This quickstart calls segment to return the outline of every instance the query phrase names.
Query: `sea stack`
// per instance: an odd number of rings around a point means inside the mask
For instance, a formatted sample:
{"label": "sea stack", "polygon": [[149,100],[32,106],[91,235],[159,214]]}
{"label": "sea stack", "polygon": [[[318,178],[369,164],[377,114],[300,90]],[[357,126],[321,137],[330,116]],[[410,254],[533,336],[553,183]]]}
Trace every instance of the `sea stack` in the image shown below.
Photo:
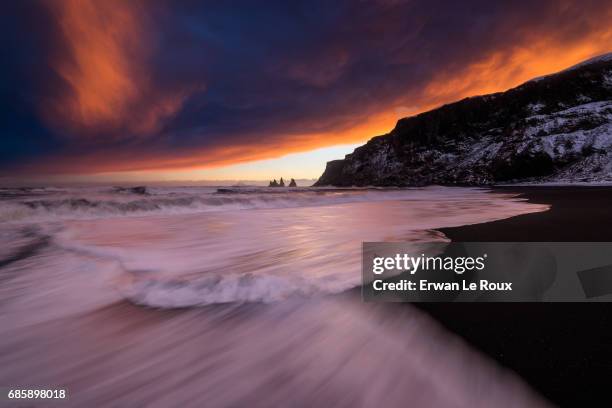
{"label": "sea stack", "polygon": [[292,177],[289,185],[289,187],[297,187],[297,185],[294,179]]}
{"label": "sea stack", "polygon": [[281,176],[279,186],[281,187],[285,187],[285,184],[283,179]]}
{"label": "sea stack", "polygon": [[279,185],[277,181],[276,180],[275,178],[273,181],[270,181],[269,186],[270,187],[278,187]]}

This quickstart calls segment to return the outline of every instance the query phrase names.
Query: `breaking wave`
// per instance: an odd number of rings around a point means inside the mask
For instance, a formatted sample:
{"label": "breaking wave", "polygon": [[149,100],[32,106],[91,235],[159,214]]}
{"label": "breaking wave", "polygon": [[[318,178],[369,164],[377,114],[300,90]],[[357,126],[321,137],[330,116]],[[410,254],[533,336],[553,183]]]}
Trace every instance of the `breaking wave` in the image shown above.
{"label": "breaking wave", "polygon": [[[358,202],[414,199],[410,189],[380,189],[330,189],[310,188],[290,189],[280,192],[276,189],[264,188],[222,188],[196,187],[157,189],[142,187],[93,190],[89,189],[4,189],[0,195],[0,222],[21,221],[38,221],[64,219],[82,219],[162,214],[188,214],[192,213],[257,209],[292,208],[318,206]],[[433,188],[430,193],[436,194]]]}
{"label": "breaking wave", "polygon": [[398,241],[418,243],[447,241],[446,237],[434,229],[489,221],[525,213],[545,210],[548,206],[531,204],[506,194],[491,194],[484,189],[436,187],[405,189],[336,189],[190,188],[150,188],[133,190],[101,189],[76,189],[3,192],[0,209],[4,222],[2,240],[7,251],[0,251],[0,266],[10,269],[28,257],[27,263],[40,258],[40,274],[54,273],[62,277],[63,287],[79,280],[100,279],[117,290],[113,292],[134,303],[159,308],[171,308],[223,303],[276,302],[287,299],[324,296],[342,292],[361,285],[361,241]]}
{"label": "breaking wave", "polygon": [[229,273],[225,275],[220,274],[205,276],[195,280],[162,280],[142,277],[138,278],[131,275],[129,279],[124,279],[118,289],[125,298],[136,304],[152,307],[173,308],[200,306],[214,304],[240,302],[255,302],[270,303],[295,298],[305,298],[342,292],[355,286],[354,284],[338,285],[327,285],[323,282],[316,283],[299,276],[282,276]]}

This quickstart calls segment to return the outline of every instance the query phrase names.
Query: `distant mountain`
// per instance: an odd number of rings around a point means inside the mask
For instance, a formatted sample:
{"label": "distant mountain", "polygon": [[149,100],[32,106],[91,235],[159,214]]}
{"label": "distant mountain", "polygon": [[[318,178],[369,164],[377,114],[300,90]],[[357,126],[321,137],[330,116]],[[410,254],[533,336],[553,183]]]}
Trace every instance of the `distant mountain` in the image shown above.
{"label": "distant mountain", "polygon": [[338,186],[455,184],[480,185],[502,182],[535,181],[573,182],[578,181],[612,181],[612,52],[584,62],[561,72],[532,80],[505,92],[467,98],[415,116],[401,119],[390,133],[375,137],[341,160],[330,161],[315,186],[332,185]]}

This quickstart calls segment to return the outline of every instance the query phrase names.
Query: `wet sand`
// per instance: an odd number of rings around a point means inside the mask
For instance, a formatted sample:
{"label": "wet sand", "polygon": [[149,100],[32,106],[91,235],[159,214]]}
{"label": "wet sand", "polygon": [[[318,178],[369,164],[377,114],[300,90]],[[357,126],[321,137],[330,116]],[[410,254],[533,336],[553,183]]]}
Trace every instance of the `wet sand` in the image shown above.
{"label": "wet sand", "polygon": [[[612,365],[612,305],[605,303],[577,304],[418,304],[420,308],[436,318],[442,324],[503,365],[515,371],[546,397],[562,406],[588,406],[608,400]],[[531,202],[552,205],[548,212],[522,215],[499,221],[439,230],[454,241],[484,241],[488,242],[521,241],[554,241],[561,242],[584,241],[612,241],[612,187],[498,187],[495,191],[520,193]]]}
{"label": "wet sand", "polygon": [[497,187],[493,191],[501,193],[519,193],[531,203],[552,205],[547,212],[527,214],[493,222],[441,229],[444,234],[454,241],[517,242],[565,242],[584,241],[603,242],[612,241],[612,187],[588,187]]}
{"label": "wet sand", "polygon": [[368,304],[349,293],[322,299],[274,304],[218,305],[192,309],[162,310],[138,307],[123,301],[70,318],[53,320],[6,332],[0,340],[0,384],[41,384],[68,389],[70,400],[50,406],[148,407],[272,407],[276,406],[309,407],[317,406],[336,407],[410,406],[421,407],[539,407],[548,405],[517,376],[478,353],[415,308],[399,304]]}

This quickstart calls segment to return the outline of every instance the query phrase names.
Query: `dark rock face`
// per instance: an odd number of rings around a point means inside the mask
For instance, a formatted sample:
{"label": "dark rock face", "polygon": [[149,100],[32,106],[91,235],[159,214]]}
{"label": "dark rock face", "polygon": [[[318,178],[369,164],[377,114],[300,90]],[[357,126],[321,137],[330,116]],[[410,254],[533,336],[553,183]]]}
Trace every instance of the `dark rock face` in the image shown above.
{"label": "dark rock face", "polygon": [[326,170],[315,185],[333,185],[337,186],[455,184],[476,185],[515,181],[612,181],[612,54],[607,54],[556,74],[538,78],[505,92],[468,98],[412,117],[401,119],[389,134],[375,137],[342,160],[328,162]]}
{"label": "dark rock face", "polygon": [[[284,180],[281,176],[279,183],[275,178],[273,181],[270,181],[268,187],[285,187],[286,185]],[[290,184],[287,186],[292,187],[296,187],[297,185],[294,179],[292,177]]]}

